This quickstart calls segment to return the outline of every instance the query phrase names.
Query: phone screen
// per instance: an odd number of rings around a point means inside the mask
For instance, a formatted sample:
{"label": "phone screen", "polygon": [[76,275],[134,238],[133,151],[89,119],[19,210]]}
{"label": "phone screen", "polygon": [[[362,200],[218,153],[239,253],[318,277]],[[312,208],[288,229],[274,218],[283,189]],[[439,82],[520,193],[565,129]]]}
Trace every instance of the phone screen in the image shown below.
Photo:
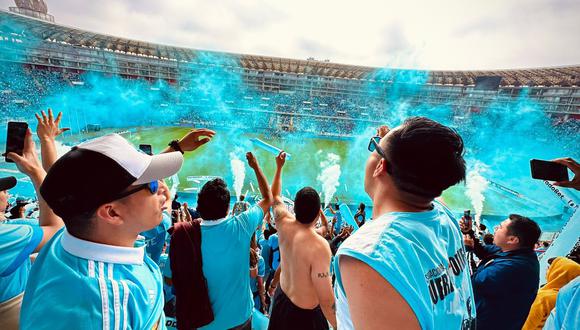
{"label": "phone screen", "polygon": [[149,144],[140,144],[139,147],[140,150],[149,155],[153,155],[152,150],[152,146]]}
{"label": "phone screen", "polygon": [[[28,127],[28,124],[25,122],[8,122],[7,132],[6,149],[6,153],[13,152],[21,156],[23,151],[24,145],[24,141]],[[11,159],[6,158],[6,162],[13,162]]]}
{"label": "phone screen", "polygon": [[546,161],[542,160],[532,159],[530,162],[532,178],[536,179],[552,181],[569,181],[568,171],[566,166],[561,164],[550,161]]}

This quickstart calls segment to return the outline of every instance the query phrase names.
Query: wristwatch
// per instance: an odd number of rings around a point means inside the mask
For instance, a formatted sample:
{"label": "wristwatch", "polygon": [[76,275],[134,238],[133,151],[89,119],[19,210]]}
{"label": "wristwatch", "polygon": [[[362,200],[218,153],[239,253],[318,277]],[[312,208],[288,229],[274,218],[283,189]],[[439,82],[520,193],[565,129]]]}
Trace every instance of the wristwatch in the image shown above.
{"label": "wristwatch", "polygon": [[178,140],[172,140],[168,145],[176,151],[178,151],[184,154],[184,152],[179,145]]}

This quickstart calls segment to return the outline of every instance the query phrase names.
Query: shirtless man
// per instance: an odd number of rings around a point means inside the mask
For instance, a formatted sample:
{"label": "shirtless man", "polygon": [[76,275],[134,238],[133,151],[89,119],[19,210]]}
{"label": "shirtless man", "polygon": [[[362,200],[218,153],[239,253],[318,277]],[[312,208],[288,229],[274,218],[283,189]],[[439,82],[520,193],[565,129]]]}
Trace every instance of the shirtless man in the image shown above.
{"label": "shirtless man", "polygon": [[281,188],[281,174],[286,155],[283,151],[276,159],[277,168],[272,187],[272,193],[274,197],[274,215],[279,236],[281,263],[281,271],[280,286],[276,291],[268,329],[328,329],[328,322],[336,329],[335,308],[330,271],[331,252],[327,241],[316,232],[315,225],[320,209],[320,198],[317,192],[309,187],[303,188],[296,194],[294,207],[295,215],[291,214],[287,209],[280,196]]}

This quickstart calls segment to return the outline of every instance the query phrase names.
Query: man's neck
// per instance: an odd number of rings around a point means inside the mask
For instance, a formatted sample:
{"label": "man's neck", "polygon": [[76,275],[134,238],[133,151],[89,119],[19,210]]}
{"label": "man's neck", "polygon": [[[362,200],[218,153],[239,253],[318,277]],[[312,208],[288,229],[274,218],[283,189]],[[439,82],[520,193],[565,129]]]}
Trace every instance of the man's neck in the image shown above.
{"label": "man's neck", "polygon": [[77,238],[85,240],[96,243],[114,246],[127,247],[134,247],[136,239],[138,235],[129,235],[126,237],[119,233],[113,233],[101,234],[92,232],[90,237],[77,237]]}
{"label": "man's neck", "polygon": [[431,210],[433,206],[431,201],[404,201],[396,198],[381,196],[383,197],[379,196],[373,200],[373,207],[372,218],[375,219],[384,214],[392,212],[422,212]]}

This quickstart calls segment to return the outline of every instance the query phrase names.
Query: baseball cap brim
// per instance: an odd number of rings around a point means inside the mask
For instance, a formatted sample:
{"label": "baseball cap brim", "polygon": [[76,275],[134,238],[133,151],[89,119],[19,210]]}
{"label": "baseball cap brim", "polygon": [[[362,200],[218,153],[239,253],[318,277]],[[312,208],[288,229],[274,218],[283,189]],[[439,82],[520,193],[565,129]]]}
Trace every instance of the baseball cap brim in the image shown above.
{"label": "baseball cap brim", "polygon": [[17,182],[16,178],[14,176],[10,176],[8,177],[0,178],[0,191],[2,191],[10,189],[16,186]]}
{"label": "baseball cap brim", "polygon": [[143,184],[162,179],[169,177],[177,173],[180,169],[182,165],[183,161],[183,155],[179,152],[171,152],[150,156],[151,160],[149,165],[142,174],[133,184],[134,185]]}

